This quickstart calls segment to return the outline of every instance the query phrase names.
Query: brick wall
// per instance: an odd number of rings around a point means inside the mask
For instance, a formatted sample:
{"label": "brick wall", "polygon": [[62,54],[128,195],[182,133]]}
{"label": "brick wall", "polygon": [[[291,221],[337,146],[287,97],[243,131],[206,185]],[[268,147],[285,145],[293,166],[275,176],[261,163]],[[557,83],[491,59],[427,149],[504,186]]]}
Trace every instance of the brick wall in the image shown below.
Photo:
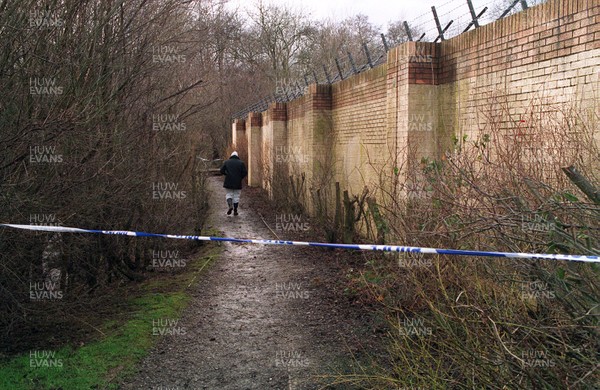
{"label": "brick wall", "polygon": [[[555,121],[568,108],[575,108],[584,116],[597,118],[600,111],[600,3],[596,0],[551,0],[546,3],[468,32],[440,43],[406,43],[389,50],[386,63],[329,86],[312,85],[304,96],[286,104],[279,104],[263,115],[259,126],[255,114],[233,124],[234,136],[240,137],[240,128],[245,127],[251,155],[272,153],[271,164],[284,163],[287,174],[297,177],[304,173],[307,181],[304,203],[312,210],[310,191],[319,188],[330,193],[335,181],[353,194],[360,194],[366,185],[376,197],[378,187],[383,184],[387,192],[407,195],[418,186],[420,178],[408,175],[424,158],[439,159],[452,147],[455,139],[473,139],[494,129],[492,136],[501,136],[498,130],[514,128],[516,123],[527,123],[533,107]],[[256,158],[250,157],[250,171],[260,169]],[[277,137],[273,136],[273,120],[277,123]],[[543,149],[551,145],[534,146]],[[262,177],[256,171],[252,177]]]}
{"label": "brick wall", "polygon": [[348,189],[353,193],[361,193],[364,186],[377,179],[377,172],[372,168],[380,167],[386,154],[385,147],[387,143],[386,130],[386,101],[387,95],[386,86],[387,66],[383,65],[332,85],[332,123],[335,131],[333,135],[335,142],[333,153],[336,157],[333,167],[342,187]]}
{"label": "brick wall", "polygon": [[597,109],[600,66],[600,2],[592,0],[573,0],[569,1],[553,1],[461,35],[440,44],[440,83],[442,87],[444,125],[455,130],[458,136],[475,136],[478,131],[486,127],[485,114],[490,112],[490,97],[500,103],[508,103],[510,111],[503,119],[505,128],[522,119],[532,100],[542,98],[548,107],[554,105],[577,104],[582,110]]}

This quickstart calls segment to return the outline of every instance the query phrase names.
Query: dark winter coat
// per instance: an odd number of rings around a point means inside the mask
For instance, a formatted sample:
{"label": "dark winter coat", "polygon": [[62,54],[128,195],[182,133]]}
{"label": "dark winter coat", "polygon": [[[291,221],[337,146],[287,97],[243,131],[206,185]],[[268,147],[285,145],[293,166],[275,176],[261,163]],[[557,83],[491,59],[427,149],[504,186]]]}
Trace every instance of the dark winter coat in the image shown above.
{"label": "dark winter coat", "polygon": [[247,171],[246,166],[243,161],[236,156],[231,156],[230,159],[226,160],[220,170],[221,174],[226,175],[224,181],[223,187],[229,189],[242,189],[242,181],[247,175]]}

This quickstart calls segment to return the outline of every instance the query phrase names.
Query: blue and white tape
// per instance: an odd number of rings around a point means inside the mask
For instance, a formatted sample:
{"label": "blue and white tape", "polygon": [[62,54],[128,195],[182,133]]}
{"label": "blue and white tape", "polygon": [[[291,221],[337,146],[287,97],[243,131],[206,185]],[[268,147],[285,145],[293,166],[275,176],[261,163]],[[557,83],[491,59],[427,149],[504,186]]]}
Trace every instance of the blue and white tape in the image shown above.
{"label": "blue and white tape", "polygon": [[96,230],[57,226],[47,226],[12,224],[0,224],[0,226],[19,229],[63,233],[87,233],[113,235],[120,235],[140,237],[154,237],[206,241],[220,241],[272,245],[287,245],[320,247],[346,249],[394,252],[408,252],[428,254],[438,254],[468,256],[502,257],[507,258],[534,259],[559,260],[600,263],[600,256],[586,255],[549,254],[502,252],[447,249],[420,247],[389,245],[351,244],[343,244],[279,240],[251,239],[205,236],[178,235],[116,230]]}

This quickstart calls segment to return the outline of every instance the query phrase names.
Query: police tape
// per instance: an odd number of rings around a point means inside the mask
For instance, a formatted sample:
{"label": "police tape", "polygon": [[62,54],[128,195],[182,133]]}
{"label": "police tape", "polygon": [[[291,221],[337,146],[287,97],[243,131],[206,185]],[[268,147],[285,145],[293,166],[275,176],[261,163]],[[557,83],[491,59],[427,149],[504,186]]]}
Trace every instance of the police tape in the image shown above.
{"label": "police tape", "polygon": [[439,254],[465,256],[475,256],[532,259],[558,260],[600,263],[600,256],[586,255],[548,254],[486,251],[449,249],[390,245],[352,244],[342,244],[298,241],[278,240],[252,239],[205,236],[178,235],[116,230],[97,230],[58,226],[23,225],[19,224],[0,224],[0,226],[19,229],[63,233],[86,233],[143,237],[154,237],[203,241],[212,241],[259,244],[268,245],[283,245],[306,246],[344,249],[392,252],[405,252],[429,254]]}

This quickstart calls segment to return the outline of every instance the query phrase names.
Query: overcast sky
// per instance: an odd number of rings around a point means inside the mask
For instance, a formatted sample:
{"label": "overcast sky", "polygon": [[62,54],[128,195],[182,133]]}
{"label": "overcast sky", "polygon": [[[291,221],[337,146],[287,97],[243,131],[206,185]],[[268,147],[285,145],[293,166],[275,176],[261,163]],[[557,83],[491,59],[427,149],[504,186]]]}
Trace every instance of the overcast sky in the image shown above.
{"label": "overcast sky", "polygon": [[[309,13],[316,19],[331,17],[340,19],[360,13],[366,14],[371,22],[381,27],[384,32],[389,21],[406,20],[417,25],[425,24],[429,28],[436,28],[430,7],[435,5],[443,26],[451,19],[460,20],[470,20],[467,0],[295,0],[291,2],[287,0],[262,0],[266,3],[279,4],[292,4],[293,8],[301,8]],[[486,6],[490,8],[502,0],[472,0],[477,14]],[[239,7],[243,9],[255,5],[258,0],[229,0],[229,7]]]}

